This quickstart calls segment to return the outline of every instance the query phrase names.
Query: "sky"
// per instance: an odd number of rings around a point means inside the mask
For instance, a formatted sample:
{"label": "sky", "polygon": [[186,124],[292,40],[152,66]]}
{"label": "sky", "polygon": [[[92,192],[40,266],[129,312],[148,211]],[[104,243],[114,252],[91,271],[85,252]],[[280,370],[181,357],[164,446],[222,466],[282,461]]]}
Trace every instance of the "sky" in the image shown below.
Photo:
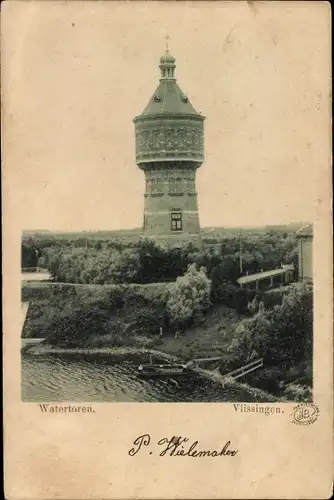
{"label": "sky", "polygon": [[329,164],[329,39],[329,10],[327,4],[320,2],[122,2],[33,2],[7,2],[3,25],[3,73],[5,148],[5,172],[10,192],[10,201],[18,211],[23,229],[45,229],[66,231],[131,228],[140,226],[143,218],[144,173],[136,166],[133,118],[143,111],[159,82],[159,59],[164,51],[166,32],[170,38],[170,51],[176,59],[177,82],[195,108],[205,116],[205,160],[196,177],[201,226],[253,226],[313,220],[317,218]]}

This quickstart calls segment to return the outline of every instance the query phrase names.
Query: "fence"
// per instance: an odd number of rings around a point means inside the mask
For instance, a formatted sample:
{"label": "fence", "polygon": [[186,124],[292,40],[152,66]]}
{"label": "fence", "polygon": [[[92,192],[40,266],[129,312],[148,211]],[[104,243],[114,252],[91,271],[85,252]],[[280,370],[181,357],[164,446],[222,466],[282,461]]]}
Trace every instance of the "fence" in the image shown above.
{"label": "fence", "polygon": [[256,369],[263,367],[263,358],[262,358],[247,364],[225,375],[226,377],[230,377],[236,380],[242,376],[255,370]]}

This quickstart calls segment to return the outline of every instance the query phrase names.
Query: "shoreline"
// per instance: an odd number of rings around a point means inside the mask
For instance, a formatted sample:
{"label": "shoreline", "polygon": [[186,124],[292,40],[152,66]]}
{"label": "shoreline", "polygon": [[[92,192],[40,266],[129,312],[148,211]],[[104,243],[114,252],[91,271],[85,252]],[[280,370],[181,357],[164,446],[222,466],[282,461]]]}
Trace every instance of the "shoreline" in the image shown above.
{"label": "shoreline", "polygon": [[163,359],[173,361],[179,360],[176,356],[153,349],[142,347],[130,347],[126,346],[122,347],[102,347],[98,348],[94,347],[79,348],[55,347],[42,342],[40,343],[27,345],[21,348],[21,351],[38,356],[38,355],[67,354],[100,354],[120,356],[128,354],[150,354],[158,356]]}

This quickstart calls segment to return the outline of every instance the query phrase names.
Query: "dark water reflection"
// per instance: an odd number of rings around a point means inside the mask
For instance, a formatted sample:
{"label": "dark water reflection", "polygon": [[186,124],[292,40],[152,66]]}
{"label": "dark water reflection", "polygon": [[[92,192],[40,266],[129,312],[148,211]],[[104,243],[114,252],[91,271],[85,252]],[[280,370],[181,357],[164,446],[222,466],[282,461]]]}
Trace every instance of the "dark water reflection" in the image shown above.
{"label": "dark water reflection", "polygon": [[22,400],[29,402],[38,402],[42,401],[55,402],[69,401],[76,402],[207,402],[256,401],[253,395],[240,388],[225,389],[209,380],[197,377],[191,377],[177,378],[173,380],[163,379],[154,379],[148,380],[137,378],[137,364],[148,360],[135,356],[114,357],[109,355],[43,355],[35,356],[24,353],[22,357]]}

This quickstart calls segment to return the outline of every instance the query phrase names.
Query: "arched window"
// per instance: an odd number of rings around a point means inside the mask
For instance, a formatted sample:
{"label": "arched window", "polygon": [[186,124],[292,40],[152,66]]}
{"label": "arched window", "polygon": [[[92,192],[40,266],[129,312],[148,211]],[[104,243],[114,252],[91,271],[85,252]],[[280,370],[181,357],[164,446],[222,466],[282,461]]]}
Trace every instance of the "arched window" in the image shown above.
{"label": "arched window", "polygon": [[148,194],[152,192],[152,181],[151,179],[147,179],[146,184],[146,193]]}

